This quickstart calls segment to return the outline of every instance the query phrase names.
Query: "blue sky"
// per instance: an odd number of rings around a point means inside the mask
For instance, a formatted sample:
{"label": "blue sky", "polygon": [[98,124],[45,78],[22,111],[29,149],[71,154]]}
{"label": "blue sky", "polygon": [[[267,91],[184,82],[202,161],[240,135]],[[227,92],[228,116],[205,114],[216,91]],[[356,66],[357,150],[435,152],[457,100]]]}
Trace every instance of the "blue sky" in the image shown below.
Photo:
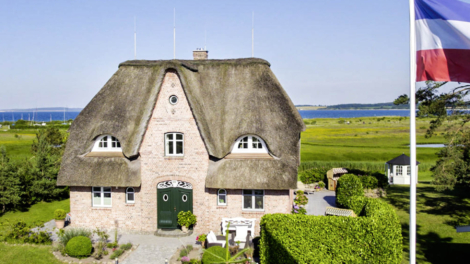
{"label": "blue sky", "polygon": [[211,59],[240,58],[251,56],[251,35],[252,11],[255,11],[255,56],[270,61],[272,69],[295,104],[373,103],[390,101],[409,90],[408,61],[408,1],[346,0],[302,1],[237,1],[0,1],[0,58],[0,109],[36,107],[84,107],[106,82],[117,69],[119,63],[134,58],[133,38],[134,15],[137,19],[137,59],[173,59],[173,8],[176,8],[176,54],[178,59],[192,59],[192,50],[204,46],[204,32],[207,31],[207,48]]}

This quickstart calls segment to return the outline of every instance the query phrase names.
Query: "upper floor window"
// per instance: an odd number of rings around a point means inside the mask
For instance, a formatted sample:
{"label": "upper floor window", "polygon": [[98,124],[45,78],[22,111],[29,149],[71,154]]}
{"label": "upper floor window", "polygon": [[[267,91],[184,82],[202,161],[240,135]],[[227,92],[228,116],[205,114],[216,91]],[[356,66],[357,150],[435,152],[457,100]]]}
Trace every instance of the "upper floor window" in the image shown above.
{"label": "upper floor window", "polygon": [[129,186],[126,190],[126,203],[131,204],[135,203],[135,192],[134,188],[130,187]]}
{"label": "upper floor window", "polygon": [[233,148],[232,153],[268,153],[268,150],[264,141],[260,138],[256,136],[249,135],[247,136],[243,136],[236,140],[235,144]]}
{"label": "upper floor window", "polygon": [[121,145],[119,141],[116,137],[108,135],[102,135],[95,140],[95,144],[92,151],[122,151]]}
{"label": "upper floor window", "polygon": [[166,133],[165,136],[165,155],[168,156],[183,156],[184,154],[184,135],[181,133]]}
{"label": "upper floor window", "polygon": [[242,209],[245,210],[263,210],[264,208],[264,190],[243,190],[242,201]]}

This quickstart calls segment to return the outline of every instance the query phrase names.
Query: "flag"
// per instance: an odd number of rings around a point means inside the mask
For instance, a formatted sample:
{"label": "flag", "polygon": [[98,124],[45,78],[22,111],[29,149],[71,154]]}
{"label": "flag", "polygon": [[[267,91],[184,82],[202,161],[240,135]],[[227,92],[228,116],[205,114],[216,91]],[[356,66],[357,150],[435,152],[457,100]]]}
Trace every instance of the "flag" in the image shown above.
{"label": "flag", "polygon": [[470,0],[415,0],[415,6],[416,46],[416,55],[417,77],[416,82],[429,80],[440,81],[470,82]]}

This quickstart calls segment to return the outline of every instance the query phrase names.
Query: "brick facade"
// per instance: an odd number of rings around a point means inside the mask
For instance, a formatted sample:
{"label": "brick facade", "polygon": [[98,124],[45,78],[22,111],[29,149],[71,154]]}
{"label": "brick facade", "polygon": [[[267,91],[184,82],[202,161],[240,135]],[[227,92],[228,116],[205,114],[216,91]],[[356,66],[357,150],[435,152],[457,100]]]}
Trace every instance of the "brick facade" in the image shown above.
{"label": "brick facade", "polygon": [[[227,190],[227,206],[217,206],[217,190],[205,188],[205,183],[209,162],[209,157],[195,120],[178,76],[175,71],[168,71],[164,78],[163,83],[140,149],[141,169],[141,178],[142,186],[135,189],[135,204],[130,205],[125,202],[125,188],[112,188],[112,208],[98,208],[92,207],[91,187],[70,187],[71,209],[74,226],[113,228],[116,219],[122,229],[149,232],[157,231],[157,184],[162,181],[177,180],[191,183],[193,187],[193,213],[197,216],[198,222],[194,229],[197,234],[212,230],[217,233],[221,233],[221,218],[226,217],[234,217],[257,218],[256,233],[259,234],[259,221],[264,213],[290,213],[292,194],[289,190],[266,190],[264,198],[264,212],[252,212],[242,210],[242,190]],[[164,134],[168,132],[179,132],[184,134],[184,157],[166,157],[164,150]],[[179,99],[177,104],[173,105],[168,102],[171,95],[176,95]]]}

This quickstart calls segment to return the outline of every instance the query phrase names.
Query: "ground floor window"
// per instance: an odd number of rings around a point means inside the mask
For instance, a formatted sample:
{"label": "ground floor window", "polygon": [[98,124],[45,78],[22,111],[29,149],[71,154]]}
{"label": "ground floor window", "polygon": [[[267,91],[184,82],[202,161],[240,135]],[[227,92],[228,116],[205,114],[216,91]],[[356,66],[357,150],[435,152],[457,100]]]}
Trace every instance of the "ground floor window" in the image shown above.
{"label": "ground floor window", "polygon": [[226,190],[222,189],[219,189],[218,191],[217,200],[217,204],[220,205],[227,205],[227,194]]}
{"label": "ground floor window", "polygon": [[400,176],[403,175],[403,166],[399,166],[401,165],[397,166],[396,167],[396,175]]}
{"label": "ground floor window", "polygon": [[263,210],[264,208],[264,190],[243,190],[242,201],[243,206],[243,210]]}
{"label": "ground floor window", "polygon": [[111,207],[112,203],[111,198],[111,187],[92,187],[92,202],[94,207]]}
{"label": "ground floor window", "polygon": [[135,203],[135,193],[134,188],[130,187],[126,189],[126,203],[130,203],[131,204]]}

